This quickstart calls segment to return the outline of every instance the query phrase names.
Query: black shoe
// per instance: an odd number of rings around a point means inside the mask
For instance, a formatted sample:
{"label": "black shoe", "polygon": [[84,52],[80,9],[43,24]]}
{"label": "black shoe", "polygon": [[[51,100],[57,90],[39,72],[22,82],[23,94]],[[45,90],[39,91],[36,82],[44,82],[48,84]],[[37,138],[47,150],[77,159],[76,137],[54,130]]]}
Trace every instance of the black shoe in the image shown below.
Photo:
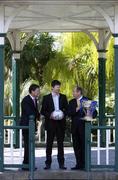
{"label": "black shoe", "polygon": [[63,166],[59,166],[59,169],[66,170],[67,168],[66,167],[62,165]]}
{"label": "black shoe", "polygon": [[80,170],[85,170],[85,167],[79,167]]}
{"label": "black shoe", "polygon": [[84,167],[77,164],[76,165],[76,166],[71,168],[71,170],[83,170],[84,168]]}
{"label": "black shoe", "polygon": [[29,168],[22,168],[23,171],[29,171]]}
{"label": "black shoe", "polygon": [[77,166],[73,167],[72,166],[71,170],[77,170],[81,169]]}
{"label": "black shoe", "polygon": [[44,168],[44,170],[47,170],[51,168],[51,166],[50,165],[46,165]]}

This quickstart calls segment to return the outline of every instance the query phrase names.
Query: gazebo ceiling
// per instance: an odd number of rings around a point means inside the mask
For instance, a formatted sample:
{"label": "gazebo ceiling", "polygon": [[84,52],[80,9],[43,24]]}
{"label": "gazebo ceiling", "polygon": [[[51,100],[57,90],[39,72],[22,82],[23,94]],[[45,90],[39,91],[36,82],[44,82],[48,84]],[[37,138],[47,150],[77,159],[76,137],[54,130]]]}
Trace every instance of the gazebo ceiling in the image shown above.
{"label": "gazebo ceiling", "polygon": [[95,31],[99,29],[103,29],[103,28],[107,30],[110,28],[109,27],[104,17],[100,13],[97,9],[98,7],[102,8],[102,10],[110,16],[113,21],[114,19],[114,7],[118,4],[118,0],[100,0],[51,0],[17,0],[3,0],[5,1],[0,0],[0,5],[3,5],[5,8],[5,20],[6,22],[9,17],[12,17],[12,14],[16,13],[15,16],[11,22],[9,27],[9,31],[14,29],[18,29],[24,32],[28,32],[34,30],[42,32],[54,32],[75,31],[82,31],[86,30]]}

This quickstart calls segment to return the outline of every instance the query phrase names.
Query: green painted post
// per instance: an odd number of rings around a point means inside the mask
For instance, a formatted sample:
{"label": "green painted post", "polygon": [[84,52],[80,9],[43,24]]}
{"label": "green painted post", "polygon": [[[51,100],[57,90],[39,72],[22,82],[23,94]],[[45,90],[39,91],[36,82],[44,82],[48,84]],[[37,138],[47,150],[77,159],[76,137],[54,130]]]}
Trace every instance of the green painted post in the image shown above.
{"label": "green painted post", "polygon": [[35,126],[34,117],[32,114],[29,118],[29,163],[30,175],[30,179],[33,180],[34,179],[34,175],[35,163]]}
{"label": "green painted post", "polygon": [[[118,75],[118,44],[115,43],[114,47],[115,53],[115,64],[114,62],[115,66],[115,169],[118,173],[118,79],[117,81]],[[114,38],[118,39],[118,34],[113,34]]]}
{"label": "green painted post", "polygon": [[91,121],[86,121],[85,119],[85,170],[88,172],[92,169],[90,168],[91,166]]}
{"label": "green painted post", "polygon": [[[19,69],[19,59],[18,59],[13,56],[12,61],[12,88],[13,86],[12,90],[13,104],[13,116],[17,116],[16,117],[14,121],[14,125],[18,125],[19,124],[20,112],[20,84]],[[14,130],[14,144],[17,149],[19,146],[19,130]],[[12,53],[16,54],[16,53],[20,54],[20,52],[13,51],[15,52]]]}
{"label": "green painted post", "polygon": [[[106,125],[105,114],[105,101],[106,85],[106,57],[103,56],[106,54],[106,50],[102,49],[104,50],[98,50],[99,56],[101,53],[101,57],[100,55],[98,59],[99,63],[99,72],[98,75],[99,73],[98,77],[99,89],[99,124],[100,126],[104,126]],[[100,143],[101,141],[101,146],[104,147],[106,146],[106,134],[104,130],[102,130],[101,132],[101,136]]]}
{"label": "green painted post", "polygon": [[[0,43],[0,172],[4,171],[3,170],[4,158],[4,43]],[[5,34],[0,33],[0,38],[4,41]]]}

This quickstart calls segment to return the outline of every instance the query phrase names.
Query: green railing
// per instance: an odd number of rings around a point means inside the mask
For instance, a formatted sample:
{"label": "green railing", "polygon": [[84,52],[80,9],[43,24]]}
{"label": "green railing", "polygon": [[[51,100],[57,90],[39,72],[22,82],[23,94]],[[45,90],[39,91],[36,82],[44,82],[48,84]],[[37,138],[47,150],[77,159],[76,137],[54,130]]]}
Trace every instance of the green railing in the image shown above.
{"label": "green railing", "polygon": [[[20,164],[4,164],[4,160],[4,155],[1,154],[1,157],[2,157],[3,155],[3,158],[2,158],[0,158],[0,172],[3,172],[5,168],[29,168],[30,173],[29,175],[29,179],[34,179],[34,175],[35,163],[35,129],[34,116],[30,116],[29,119],[29,126],[4,126],[4,129],[18,130],[23,129],[21,130],[26,129],[30,130],[29,131],[29,163],[28,165]],[[10,117],[6,116],[4,117],[5,121],[7,119],[13,119],[14,121],[14,117]]]}
{"label": "green railing", "polygon": [[[97,165],[99,164],[95,165],[92,165],[91,162],[91,146],[92,148],[91,136],[92,130],[98,130],[103,131],[103,130],[105,131],[110,130],[114,130],[115,128],[115,126],[111,126],[107,125],[109,126],[105,125],[107,126],[91,125],[93,124],[89,121],[85,121],[85,167],[86,171],[91,171],[89,170],[96,168],[94,169],[99,168],[110,168],[115,169],[117,165],[116,164],[112,165]],[[109,117],[104,117],[106,118],[110,118],[112,117],[107,116]],[[113,119],[114,117],[112,116]],[[116,144],[115,145],[116,147]]]}

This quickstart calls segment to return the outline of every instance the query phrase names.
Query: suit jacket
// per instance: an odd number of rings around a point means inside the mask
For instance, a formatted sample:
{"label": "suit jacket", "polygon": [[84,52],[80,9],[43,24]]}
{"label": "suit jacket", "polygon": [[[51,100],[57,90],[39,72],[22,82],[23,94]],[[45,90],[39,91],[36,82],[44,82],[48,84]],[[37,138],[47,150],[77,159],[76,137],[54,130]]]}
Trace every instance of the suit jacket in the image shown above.
{"label": "suit jacket", "polygon": [[[41,112],[42,116],[43,114],[45,118],[45,128],[46,130],[54,128],[54,122],[55,120],[50,119],[51,113],[55,110],[54,106],[53,97],[52,99],[52,95],[51,93],[43,97]],[[59,108],[62,112],[63,110],[64,116],[65,117],[61,120],[60,120],[62,124],[62,127],[65,127],[65,124],[67,112],[68,104],[66,96],[62,94],[60,94],[59,97]]]}
{"label": "suit jacket", "polygon": [[37,103],[37,99],[35,103],[37,104],[35,106],[34,103],[31,97],[29,96],[31,95],[26,95],[28,96],[25,96],[21,103],[21,118],[20,125],[24,126],[28,126],[29,124],[29,116],[32,115],[36,118],[34,118],[35,124],[35,130],[37,130],[36,125],[36,119],[39,119],[40,114],[39,113]]}
{"label": "suit jacket", "polygon": [[[75,98],[69,101],[68,110],[68,114],[71,118],[72,122],[71,124],[72,126],[71,127],[73,132],[74,127],[75,129],[76,127],[76,126],[83,122],[82,119],[86,114],[86,111],[85,110],[81,105],[80,108],[76,113],[77,104],[77,100]],[[97,116],[97,112],[95,109],[92,113],[92,117],[95,118]],[[88,98],[86,97],[82,97],[81,101],[80,99],[80,105],[82,101],[83,100],[88,100]]]}

